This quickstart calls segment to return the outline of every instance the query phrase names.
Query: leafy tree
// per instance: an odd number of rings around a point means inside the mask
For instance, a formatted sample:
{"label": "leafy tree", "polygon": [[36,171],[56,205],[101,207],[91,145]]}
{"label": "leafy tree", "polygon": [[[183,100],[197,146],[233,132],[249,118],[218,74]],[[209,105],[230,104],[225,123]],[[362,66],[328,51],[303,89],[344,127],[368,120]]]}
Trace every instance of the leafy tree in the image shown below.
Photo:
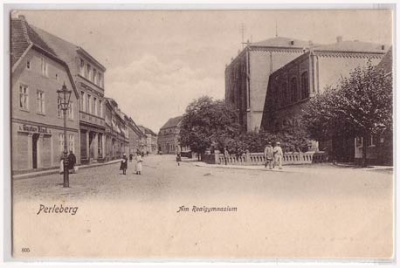
{"label": "leafy tree", "polygon": [[380,135],[385,131],[392,132],[392,126],[393,122],[392,113],[392,79],[391,74],[387,75],[382,69],[376,70],[373,65],[369,62],[365,68],[357,68],[351,73],[349,78],[343,78],[336,88],[329,88],[323,93],[313,98],[309,103],[305,111],[303,118],[305,124],[312,138],[321,139],[328,139],[334,136],[339,136],[364,137],[362,165],[366,165],[366,161],[367,145],[366,141],[369,135]]}
{"label": "leafy tree", "polygon": [[190,146],[191,150],[202,156],[208,148],[212,146],[220,148],[224,148],[228,139],[234,138],[237,133],[240,132],[240,127],[237,123],[237,115],[234,109],[223,101],[217,100],[215,101],[211,98],[207,96],[203,96],[189,104],[184,115],[182,120],[180,134],[181,144],[185,146]]}

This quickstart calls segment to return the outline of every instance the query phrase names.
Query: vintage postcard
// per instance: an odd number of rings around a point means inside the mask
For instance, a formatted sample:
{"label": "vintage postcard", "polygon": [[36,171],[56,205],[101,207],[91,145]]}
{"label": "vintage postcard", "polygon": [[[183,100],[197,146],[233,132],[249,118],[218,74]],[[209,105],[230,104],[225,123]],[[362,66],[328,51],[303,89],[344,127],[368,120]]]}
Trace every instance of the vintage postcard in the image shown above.
{"label": "vintage postcard", "polygon": [[112,260],[117,261],[181,261],[278,262],[293,261],[394,263],[395,259],[393,128],[393,31],[394,7],[318,9],[191,10],[97,9],[92,10],[74,9],[10,9],[5,19],[9,27],[9,75],[11,158],[12,259],[20,261]]}

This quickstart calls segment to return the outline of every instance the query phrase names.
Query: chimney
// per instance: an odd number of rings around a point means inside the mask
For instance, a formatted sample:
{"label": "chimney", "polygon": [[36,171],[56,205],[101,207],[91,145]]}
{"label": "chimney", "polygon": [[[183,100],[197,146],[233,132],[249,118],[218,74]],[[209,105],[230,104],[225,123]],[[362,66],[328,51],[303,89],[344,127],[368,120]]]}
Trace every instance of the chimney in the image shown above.
{"label": "chimney", "polygon": [[343,41],[343,37],[341,36],[337,36],[336,40],[337,38],[337,43],[339,43]]}
{"label": "chimney", "polygon": [[381,50],[385,50],[385,45],[381,45]]}
{"label": "chimney", "polygon": [[294,45],[294,40],[291,40],[290,43],[290,45]]}
{"label": "chimney", "polygon": [[25,16],[23,15],[18,15],[18,19],[25,21],[26,21]]}
{"label": "chimney", "polygon": [[309,43],[309,47],[312,47],[313,45],[313,44],[312,40],[309,40],[308,43]]}

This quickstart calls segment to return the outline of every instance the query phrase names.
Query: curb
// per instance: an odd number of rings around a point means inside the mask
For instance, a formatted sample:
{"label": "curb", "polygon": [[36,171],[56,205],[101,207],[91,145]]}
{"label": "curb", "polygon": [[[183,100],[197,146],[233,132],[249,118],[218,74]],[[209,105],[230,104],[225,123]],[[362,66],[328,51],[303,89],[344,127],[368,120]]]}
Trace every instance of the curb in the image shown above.
{"label": "curb", "polygon": [[[29,173],[14,175],[11,176],[13,180],[16,179],[25,179],[34,178],[47,175],[58,174],[59,172],[59,168],[55,169],[54,169],[43,171],[41,171]],[[102,163],[97,163],[89,165],[84,165],[78,166],[80,170],[81,169],[93,168],[95,167],[113,164],[116,163],[117,163],[121,160],[113,160],[108,162]]]}
{"label": "curb", "polygon": [[261,171],[278,172],[293,172],[295,171],[291,171],[282,169],[281,170],[277,169],[268,169],[261,166],[245,166],[237,165],[239,166],[227,165],[213,165],[197,163],[192,164],[198,167],[208,167],[213,168],[232,169],[236,169],[255,170]]}

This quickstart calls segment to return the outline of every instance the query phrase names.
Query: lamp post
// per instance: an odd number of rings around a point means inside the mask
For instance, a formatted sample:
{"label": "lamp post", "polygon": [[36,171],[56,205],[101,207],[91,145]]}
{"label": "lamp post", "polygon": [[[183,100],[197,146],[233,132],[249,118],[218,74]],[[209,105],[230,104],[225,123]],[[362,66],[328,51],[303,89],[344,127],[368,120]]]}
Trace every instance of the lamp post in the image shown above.
{"label": "lamp post", "polygon": [[64,142],[63,163],[63,187],[69,187],[69,175],[68,164],[68,160],[67,153],[68,155],[67,146],[67,130],[66,121],[67,123],[66,113],[69,108],[70,99],[72,91],[67,89],[65,82],[62,87],[62,89],[58,90],[57,90],[59,102],[59,107],[57,107],[63,111],[64,123]]}

